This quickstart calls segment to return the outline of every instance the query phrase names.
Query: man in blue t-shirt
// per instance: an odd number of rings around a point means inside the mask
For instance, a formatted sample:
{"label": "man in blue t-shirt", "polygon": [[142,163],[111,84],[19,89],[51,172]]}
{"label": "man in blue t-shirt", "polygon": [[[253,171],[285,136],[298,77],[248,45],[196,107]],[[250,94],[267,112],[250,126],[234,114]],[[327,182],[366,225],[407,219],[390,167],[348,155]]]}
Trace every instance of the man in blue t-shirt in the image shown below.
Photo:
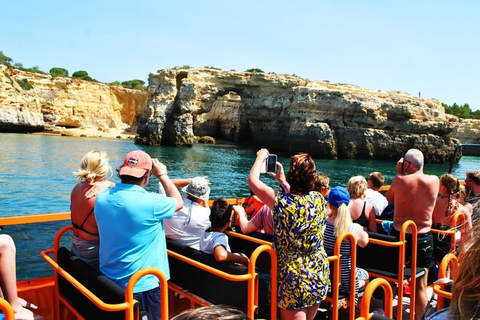
{"label": "man in blue t-shirt", "polygon": [[[100,271],[122,287],[126,288],[128,281],[134,273],[145,267],[153,267],[159,269],[169,280],[169,269],[167,257],[163,219],[168,219],[172,217],[175,211],[183,208],[183,200],[178,190],[168,176],[166,166],[142,151],[137,150],[128,153],[122,166],[118,172],[122,182],[99,193],[96,200],[94,210],[99,232],[100,242]],[[152,274],[141,278],[136,284],[134,290],[134,297],[147,312],[155,319],[160,319],[160,289],[158,279]],[[145,191],[152,174],[157,177],[165,189],[167,196]]]}

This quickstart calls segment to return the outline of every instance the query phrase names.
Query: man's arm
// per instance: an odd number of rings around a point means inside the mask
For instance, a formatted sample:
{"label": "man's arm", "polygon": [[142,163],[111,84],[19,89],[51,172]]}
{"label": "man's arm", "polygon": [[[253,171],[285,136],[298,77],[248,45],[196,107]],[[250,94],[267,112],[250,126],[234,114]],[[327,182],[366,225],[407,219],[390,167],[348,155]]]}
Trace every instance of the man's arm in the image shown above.
{"label": "man's arm", "polygon": [[153,167],[152,174],[156,176],[159,180],[164,188],[167,196],[172,198],[176,201],[176,206],[175,211],[179,210],[184,206],[183,200],[179,191],[175,185],[172,181],[168,176],[168,174],[166,166],[158,161],[158,159],[152,159]]}

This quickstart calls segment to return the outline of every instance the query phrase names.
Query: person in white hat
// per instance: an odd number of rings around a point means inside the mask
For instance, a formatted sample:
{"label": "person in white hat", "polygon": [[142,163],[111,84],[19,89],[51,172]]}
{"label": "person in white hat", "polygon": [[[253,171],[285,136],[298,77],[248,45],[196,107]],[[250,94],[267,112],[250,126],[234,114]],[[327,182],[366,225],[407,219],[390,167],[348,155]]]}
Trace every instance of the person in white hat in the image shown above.
{"label": "person in white hat", "polygon": [[[187,195],[184,198],[184,207],[176,212],[172,218],[164,221],[165,233],[167,238],[173,239],[193,248],[199,250],[199,244],[204,230],[210,226],[210,219],[209,221],[210,209],[208,203],[210,191],[209,182],[205,177],[196,177],[191,179],[190,183],[181,189]],[[159,192],[162,193],[162,188],[159,188]]]}

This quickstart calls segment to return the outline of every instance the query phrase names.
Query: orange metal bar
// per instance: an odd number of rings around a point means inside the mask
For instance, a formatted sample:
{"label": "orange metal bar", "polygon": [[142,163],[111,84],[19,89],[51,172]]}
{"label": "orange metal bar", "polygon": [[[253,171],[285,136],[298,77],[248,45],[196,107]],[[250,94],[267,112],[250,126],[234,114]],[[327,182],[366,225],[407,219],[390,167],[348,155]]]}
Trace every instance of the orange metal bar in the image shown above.
{"label": "orange metal bar", "polygon": [[[458,258],[454,254],[448,253],[442,260],[439,267],[438,279],[442,279],[447,278],[452,280],[456,279],[458,271]],[[445,299],[452,299],[452,293],[444,290],[446,283],[442,284],[435,284],[433,288],[434,291],[437,295],[437,310],[443,309],[445,305]]]}
{"label": "orange metal bar", "polygon": [[[41,252],[42,258],[48,262],[54,269],[55,275],[55,280],[59,274],[72,284],[76,289],[80,291],[91,301],[98,307],[106,311],[121,311],[125,310],[127,315],[126,320],[131,320],[135,319],[134,308],[136,301],[133,297],[133,290],[136,283],[143,275],[151,274],[155,275],[159,280],[161,288],[161,311],[163,319],[168,319],[168,284],[166,278],[158,269],[152,268],[145,268],[138,271],[132,276],[127,285],[125,292],[125,302],[118,304],[109,304],[105,303],[57,264],[58,259],[57,254],[59,248],[61,236],[74,227],[70,226],[67,226],[60,229],[56,234],[54,240],[54,248],[45,250]],[[82,318],[78,312],[72,307],[71,307],[69,302],[60,296],[57,281],[55,281],[55,294],[58,301],[62,301],[77,317]],[[59,303],[57,303],[55,314],[56,314],[56,319],[60,319]],[[54,254],[54,260],[50,258],[49,254]]]}
{"label": "orange metal bar", "polygon": [[268,245],[273,247],[272,242],[273,241],[268,241],[250,236],[246,234],[241,234],[237,232],[231,231],[225,231],[226,234],[230,237],[230,236],[235,237],[252,242],[257,243],[261,245]]}
{"label": "orange metal bar", "polygon": [[392,289],[390,285],[387,280],[380,278],[375,278],[369,283],[365,289],[364,294],[361,301],[360,313],[361,317],[357,318],[357,320],[370,320],[373,316],[369,309],[370,307],[370,302],[374,292],[377,288],[381,286],[384,291],[384,306],[385,316],[389,318],[393,318],[393,294]]}
{"label": "orange metal bar", "polygon": [[[405,237],[408,229],[411,228],[410,231],[412,235],[412,247],[411,266],[413,279],[410,282],[411,291],[410,298],[410,310],[415,310],[416,288],[416,278],[415,278],[417,262],[417,225],[411,220],[407,220],[402,226],[400,233],[400,237],[399,241],[393,242],[370,238],[368,242],[390,247],[399,247],[398,274],[398,278],[389,277],[379,274],[373,272],[369,272],[371,277],[378,277],[398,284],[397,295],[397,299],[401,305],[403,299],[403,285],[405,273],[406,256],[406,242]],[[414,320],[415,318],[414,312],[411,311],[409,319]],[[402,320],[402,312],[398,312],[397,320]]]}
{"label": "orange metal bar", "polygon": [[357,247],[356,240],[352,233],[348,232],[344,232],[336,239],[333,256],[328,256],[329,262],[333,262],[333,269],[329,272],[333,272],[332,297],[328,297],[324,299],[332,304],[332,319],[338,319],[338,314],[339,300],[341,281],[341,246],[343,242],[349,240],[350,246],[351,263],[350,274],[350,289],[349,287],[350,294],[349,298],[343,303],[344,307],[349,307],[349,320],[354,320],[355,316],[355,302],[356,264],[356,253]]}
{"label": "orange metal bar", "polygon": [[31,223],[47,222],[56,221],[71,220],[69,211],[68,213],[53,213],[37,215],[26,216],[4,217],[0,217],[0,225],[4,226],[7,225],[32,224]]}
{"label": "orange metal bar", "polygon": [[160,284],[161,302],[160,300],[161,310],[161,319],[169,319],[168,308],[168,285],[167,280],[163,273],[159,270],[155,268],[151,267],[147,267],[140,270],[135,273],[130,279],[127,284],[125,291],[125,300],[129,307],[127,310],[127,319],[134,319],[134,312],[133,307],[137,301],[133,297],[133,293],[134,287],[140,278],[144,276],[149,274],[154,275],[159,279]]}
{"label": "orange metal bar", "polygon": [[14,316],[14,312],[11,306],[4,298],[0,298],[0,308],[4,314],[5,316],[5,320],[15,320]]}
{"label": "orange metal bar", "polygon": [[257,292],[258,288],[256,285],[257,274],[255,268],[258,257],[261,253],[266,252],[270,254],[272,260],[271,277],[271,318],[276,320],[277,314],[277,258],[276,253],[271,244],[267,245],[261,245],[254,250],[250,258],[250,261],[248,267],[248,273],[241,275],[233,275],[217,269],[182,255],[170,250],[166,250],[170,256],[190,264],[200,269],[231,281],[248,281],[247,316],[250,319],[254,319],[255,310],[258,306]]}

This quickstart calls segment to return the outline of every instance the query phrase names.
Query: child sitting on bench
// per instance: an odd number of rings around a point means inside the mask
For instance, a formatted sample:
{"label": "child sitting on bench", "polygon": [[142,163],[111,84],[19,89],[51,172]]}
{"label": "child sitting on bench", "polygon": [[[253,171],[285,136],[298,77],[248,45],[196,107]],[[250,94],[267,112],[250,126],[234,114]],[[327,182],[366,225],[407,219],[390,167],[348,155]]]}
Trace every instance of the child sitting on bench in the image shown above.
{"label": "child sitting on bench", "polygon": [[211,210],[209,218],[211,223],[211,226],[205,230],[201,239],[200,240],[200,249],[201,251],[215,256],[216,261],[222,262],[226,261],[230,261],[242,264],[248,266],[249,260],[245,254],[239,253],[232,253],[228,243],[228,236],[224,232],[226,228],[230,226],[232,213],[233,213],[232,206],[222,199],[219,199],[214,201],[214,202],[210,209]]}

